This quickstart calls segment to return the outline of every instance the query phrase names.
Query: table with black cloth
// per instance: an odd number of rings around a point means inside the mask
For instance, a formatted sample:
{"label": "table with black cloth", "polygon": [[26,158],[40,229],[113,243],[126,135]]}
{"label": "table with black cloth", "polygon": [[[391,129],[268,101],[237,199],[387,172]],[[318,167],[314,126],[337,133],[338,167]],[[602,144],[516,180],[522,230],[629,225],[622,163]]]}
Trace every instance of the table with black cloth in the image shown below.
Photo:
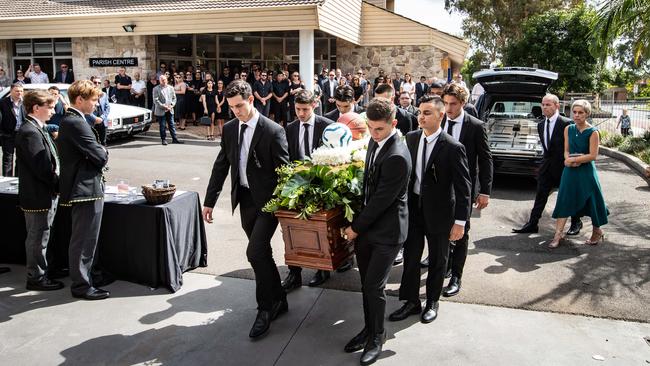
{"label": "table with black cloth", "polygon": [[[201,206],[198,194],[194,192],[184,192],[175,196],[169,203],[158,205],[148,205],[141,195],[133,200],[118,200],[112,195],[106,195],[95,265],[111,277],[141,284],[155,288],[163,286],[175,293],[182,285],[182,273],[196,268],[207,266],[207,243],[205,229],[201,214]],[[0,222],[0,263],[25,264],[24,244],[26,235],[24,216],[18,205],[18,192],[7,183],[0,183],[0,211],[2,215]],[[55,219],[48,248],[48,257],[50,268],[60,269],[67,268],[68,250],[71,228],[70,207],[59,206]]]}

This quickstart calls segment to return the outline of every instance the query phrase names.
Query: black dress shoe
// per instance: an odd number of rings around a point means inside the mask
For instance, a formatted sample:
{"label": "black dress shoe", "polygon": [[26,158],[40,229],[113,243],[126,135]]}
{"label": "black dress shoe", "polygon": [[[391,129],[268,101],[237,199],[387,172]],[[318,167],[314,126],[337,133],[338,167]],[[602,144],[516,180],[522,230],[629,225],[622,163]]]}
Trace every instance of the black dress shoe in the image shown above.
{"label": "black dress shoe", "polygon": [[360,360],[360,364],[364,366],[372,364],[377,361],[382,351],[382,346],[384,342],[385,338],[385,330],[383,333],[377,334],[370,338],[365,346],[362,354]]}
{"label": "black dress shoe", "polygon": [[0,267],[0,274],[9,272],[12,270],[8,267]]}
{"label": "black dress shoe", "polygon": [[400,249],[395,259],[394,260],[393,265],[398,265],[402,263],[403,263],[403,248],[400,248]]}
{"label": "black dress shoe", "polygon": [[420,264],[421,268],[428,268],[429,264],[429,259],[428,255],[425,259],[421,260]]}
{"label": "black dress shoe", "polygon": [[539,229],[537,224],[535,222],[535,224],[528,222],[522,228],[518,229],[512,229],[513,234],[514,233],[538,233]]}
{"label": "black dress shoe", "polygon": [[299,273],[295,273],[290,271],[286,277],[282,282],[281,285],[283,289],[287,292],[289,292],[302,286],[302,281],[301,274]]}
{"label": "black dress shoe", "polygon": [[364,348],[364,346],[367,342],[368,338],[368,332],[365,327],[345,345],[344,350],[345,352],[350,353],[355,352]]}
{"label": "black dress shoe", "polygon": [[422,311],[421,303],[415,303],[408,301],[403,304],[404,305],[397,310],[390,314],[388,319],[391,321],[400,321],[406,319],[408,316],[418,314]]}
{"label": "black dress shoe", "polygon": [[438,301],[430,303],[428,302],[423,311],[420,318],[422,323],[426,324],[430,323],[436,319],[438,314],[439,303],[437,302]]}
{"label": "black dress shoe", "polygon": [[320,285],[327,281],[330,277],[330,275],[329,271],[319,270],[314,274],[308,285],[311,287],[315,287]]}
{"label": "black dress shoe", "polygon": [[82,298],[88,300],[100,300],[108,298],[111,294],[107,291],[99,288],[92,287],[89,289],[84,293],[80,294],[72,292],[72,296],[76,298]]}
{"label": "black dress shoe", "polygon": [[167,140],[162,140],[162,145],[166,146],[167,145],[169,144],[165,141]]}
{"label": "black dress shoe", "polygon": [[269,330],[272,316],[271,311],[265,310],[259,310],[253,325],[249,333],[249,338],[257,338],[265,334]]}
{"label": "black dress shoe", "polygon": [[285,313],[288,312],[288,303],[286,297],[284,297],[284,298],[274,304],[273,303],[271,314],[271,320],[273,320],[277,319],[280,315]]}
{"label": "black dress shoe", "polygon": [[61,289],[65,286],[61,281],[52,280],[44,276],[41,280],[37,281],[27,281],[26,286],[26,290],[37,291],[49,291]]}
{"label": "black dress shoe", "polygon": [[173,139],[172,142],[172,144],[183,144],[185,143],[177,139]]}
{"label": "black dress shoe", "polygon": [[581,220],[577,220],[576,222],[572,221],[569,229],[566,234],[569,235],[573,236],[574,235],[578,235],[583,226],[583,224]]}
{"label": "black dress shoe", "polygon": [[347,262],[342,265],[336,270],[338,273],[342,273],[347,271],[353,268],[354,262],[353,258],[351,257]]}
{"label": "black dress shoe", "polygon": [[461,286],[461,281],[460,277],[452,276],[449,282],[448,286],[445,287],[442,294],[445,297],[451,297],[456,295],[460,292]]}

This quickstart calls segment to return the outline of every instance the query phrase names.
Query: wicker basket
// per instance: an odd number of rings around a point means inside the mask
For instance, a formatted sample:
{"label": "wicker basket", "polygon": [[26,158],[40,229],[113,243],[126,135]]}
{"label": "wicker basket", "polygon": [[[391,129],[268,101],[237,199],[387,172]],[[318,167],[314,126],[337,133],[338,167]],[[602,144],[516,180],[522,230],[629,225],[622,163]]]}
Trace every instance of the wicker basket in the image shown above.
{"label": "wicker basket", "polygon": [[147,203],[155,205],[162,204],[169,202],[173,197],[176,191],[176,185],[170,184],[168,188],[155,188],[151,185],[142,185],[142,193],[146,199]]}

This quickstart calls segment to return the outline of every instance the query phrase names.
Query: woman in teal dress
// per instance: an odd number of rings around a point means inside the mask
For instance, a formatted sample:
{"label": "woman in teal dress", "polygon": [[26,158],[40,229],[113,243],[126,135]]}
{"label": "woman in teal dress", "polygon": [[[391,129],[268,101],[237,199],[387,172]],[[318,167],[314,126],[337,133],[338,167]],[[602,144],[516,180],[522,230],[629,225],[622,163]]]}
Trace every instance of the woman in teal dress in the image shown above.
{"label": "woman in teal dress", "polygon": [[597,129],[588,123],[587,119],[591,113],[591,106],[587,100],[576,100],[572,106],[574,124],[567,126],[564,131],[565,143],[564,155],[565,159],[565,166],[561,179],[556,205],[552,217],[557,219],[555,235],[549,247],[556,248],[564,238],[564,227],[568,217],[575,216],[587,216],[591,217],[593,229],[591,237],[585,244],[594,245],[604,238],[604,233],[600,227],[607,223],[608,210],[603,197],[595,166],[595,160],[598,155],[599,135]]}

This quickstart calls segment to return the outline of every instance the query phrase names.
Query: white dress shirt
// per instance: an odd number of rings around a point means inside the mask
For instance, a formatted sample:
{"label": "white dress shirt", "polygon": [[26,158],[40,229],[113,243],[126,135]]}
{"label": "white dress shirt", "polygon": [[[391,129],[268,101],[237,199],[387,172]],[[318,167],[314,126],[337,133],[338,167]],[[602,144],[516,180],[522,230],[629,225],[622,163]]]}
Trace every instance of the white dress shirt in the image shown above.
{"label": "white dress shirt", "polygon": [[385,144],[387,140],[397,133],[397,131],[394,127],[390,135],[382,140],[378,142],[377,141],[378,146],[374,152],[374,156],[373,157],[372,156],[370,161],[374,162],[375,158],[378,156],[380,151]]}
{"label": "white dress shirt", "polygon": [[334,78],[334,80],[328,79],[329,85],[330,98],[334,98],[335,91],[337,87],[338,83]]}
{"label": "white dress shirt", "polygon": [[46,73],[42,71],[38,73],[32,71],[29,76],[31,83],[36,84],[45,83],[49,83],[49,79],[47,74]]}
{"label": "white dress shirt", "polygon": [[135,79],[132,83],[131,88],[132,89],[134,93],[140,93],[144,90],[146,89],[146,84],[144,80],[135,81]]}
{"label": "white dress shirt", "polygon": [[[553,116],[549,118],[545,116],[543,134],[544,132],[543,138],[545,142],[545,146],[548,151],[549,143],[550,141],[547,140],[547,136],[552,137],[554,129],[557,119],[559,115],[559,111],[556,110],[556,111]],[[550,119],[550,123],[546,122]],[[548,132],[546,131],[549,130]]]}
{"label": "white dress shirt", "polygon": [[310,152],[314,150],[314,139],[315,117],[315,113],[312,113],[310,119],[306,122],[298,121],[300,122],[299,131],[299,147],[300,155],[305,159],[304,152],[304,137],[303,139],[305,129],[304,125],[307,124],[309,125],[308,138],[309,142],[309,146],[311,150]]}
{"label": "white dress shirt", "polygon": [[416,177],[413,188],[415,194],[420,195],[420,188],[422,179],[421,175],[422,171],[422,166],[427,163],[425,162],[422,161],[422,151],[424,144],[425,138],[427,142],[426,149],[427,162],[429,161],[429,158],[438,138],[442,132],[443,132],[441,127],[436,132],[428,136],[425,135],[424,131],[422,132],[420,140],[418,147],[416,158],[415,173]]}
{"label": "white dress shirt", "polygon": [[445,131],[447,131],[449,120],[456,122],[452,128],[452,136],[453,136],[455,140],[459,141],[462,128],[462,125],[464,121],[465,113],[462,109],[460,115],[456,118],[452,120],[448,117],[447,124],[445,124]]}
{"label": "white dress shirt", "polygon": [[252,118],[248,121],[239,121],[239,126],[237,138],[238,140],[241,129],[241,125],[245,123],[248,127],[245,129],[241,147],[238,145],[239,151],[239,183],[243,186],[249,188],[249,183],[247,177],[246,171],[249,152],[252,139],[255,129],[259,119],[259,115],[257,111],[253,108],[253,114]]}

